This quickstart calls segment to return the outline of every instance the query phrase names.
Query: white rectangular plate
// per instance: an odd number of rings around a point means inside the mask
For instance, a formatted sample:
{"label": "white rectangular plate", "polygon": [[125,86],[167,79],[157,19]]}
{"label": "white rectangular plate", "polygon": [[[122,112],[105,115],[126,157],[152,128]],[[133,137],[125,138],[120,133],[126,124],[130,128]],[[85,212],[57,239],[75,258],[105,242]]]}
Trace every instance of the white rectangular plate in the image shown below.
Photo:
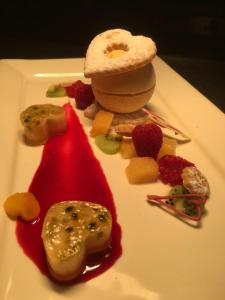
{"label": "white rectangular plate", "polygon": [[[15,223],[9,220],[3,211],[2,204],[5,198],[12,193],[26,191],[39,164],[43,147],[27,147],[20,141],[19,113],[31,104],[46,103],[64,104],[68,98],[53,99],[44,97],[49,84],[82,79],[83,59],[47,60],[1,60],[0,65],[0,85],[1,107],[0,113],[1,135],[1,163],[0,180],[1,184],[0,235],[1,254],[0,259],[0,300],[27,300],[92,299],[123,300],[128,299],[145,300],[184,300],[188,299],[197,300],[225,299],[224,275],[225,271],[225,220],[224,215],[225,207],[224,194],[225,162],[224,158],[225,144],[224,132],[225,126],[224,114],[161,60],[157,57],[154,61],[157,78],[157,86],[151,101],[152,108],[177,128],[182,130],[192,138],[192,142],[178,146],[177,154],[195,163],[208,179],[211,190],[211,196],[206,206],[207,212],[201,227],[197,229],[187,225],[156,207],[149,206],[146,201],[146,194],[163,194],[168,192],[169,188],[161,183],[141,185],[129,185],[124,171],[129,161],[121,159],[119,154],[108,156],[100,152],[91,139],[89,139],[94,151],[102,166],[115,199],[119,222],[122,228],[123,255],[109,271],[85,283],[65,288],[55,285],[42,275],[30,259],[26,257],[15,239]],[[84,119],[82,112],[77,111],[87,135],[90,129],[90,122]]]}

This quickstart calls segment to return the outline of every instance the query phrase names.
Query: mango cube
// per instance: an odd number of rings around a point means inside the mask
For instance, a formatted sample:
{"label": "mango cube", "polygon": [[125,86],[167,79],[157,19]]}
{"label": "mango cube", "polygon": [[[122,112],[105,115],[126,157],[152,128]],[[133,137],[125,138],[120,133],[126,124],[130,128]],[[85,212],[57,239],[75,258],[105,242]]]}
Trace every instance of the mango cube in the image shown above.
{"label": "mango cube", "polygon": [[159,175],[158,164],[153,158],[147,157],[134,157],[132,158],[131,158],[130,162],[126,169],[126,174],[128,178],[129,183],[134,184],[139,184],[152,182],[156,181]]}
{"label": "mango cube", "polygon": [[138,156],[137,155],[134,144],[132,140],[133,139],[123,139],[120,146],[120,151],[122,158],[127,159],[134,157]]}
{"label": "mango cube", "polygon": [[158,160],[162,157],[166,155],[175,155],[176,153],[176,149],[177,141],[174,139],[169,138],[165,137],[163,137],[163,141],[162,145],[158,154],[157,160]]}
{"label": "mango cube", "polygon": [[17,219],[19,217],[25,221],[30,221],[35,220],[38,216],[40,212],[40,207],[39,203],[32,193],[28,192],[24,192],[26,193],[16,193],[8,197],[4,203],[4,207],[5,211],[9,218],[13,219]]}
{"label": "mango cube", "polygon": [[110,127],[114,116],[114,114],[110,112],[103,110],[99,110],[101,111],[98,111],[93,122],[92,126],[93,126],[91,131],[90,134],[93,137],[95,137],[99,135],[106,135],[109,130]]}

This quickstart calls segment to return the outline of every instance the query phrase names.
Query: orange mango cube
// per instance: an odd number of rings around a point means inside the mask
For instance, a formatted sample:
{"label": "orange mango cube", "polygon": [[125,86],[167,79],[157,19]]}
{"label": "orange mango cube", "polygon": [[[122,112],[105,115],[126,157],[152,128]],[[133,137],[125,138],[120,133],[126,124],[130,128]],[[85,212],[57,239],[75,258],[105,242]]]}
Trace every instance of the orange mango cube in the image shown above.
{"label": "orange mango cube", "polygon": [[156,181],[159,175],[158,163],[152,158],[148,157],[135,157],[131,158],[130,162],[126,169],[126,173],[129,183],[134,184],[139,184],[152,182]]}
{"label": "orange mango cube", "polygon": [[110,128],[114,115],[113,113],[103,110],[99,110],[101,111],[98,111],[93,122],[92,127],[90,134],[93,137],[95,137],[99,135],[106,135],[108,132]]}
{"label": "orange mango cube", "polygon": [[174,139],[166,137],[163,137],[163,142],[158,154],[157,159],[158,160],[162,157],[166,155],[175,155],[176,153],[176,151],[177,141]]}
{"label": "orange mango cube", "polygon": [[134,157],[138,156],[137,155],[134,144],[132,140],[133,139],[123,139],[120,146],[120,151],[122,158],[127,159]]}
{"label": "orange mango cube", "polygon": [[17,219],[19,217],[25,221],[29,222],[35,220],[38,216],[40,212],[40,207],[39,203],[32,193],[28,192],[24,192],[26,193],[16,193],[8,197],[4,203],[4,207],[5,211],[9,218],[13,219]]}

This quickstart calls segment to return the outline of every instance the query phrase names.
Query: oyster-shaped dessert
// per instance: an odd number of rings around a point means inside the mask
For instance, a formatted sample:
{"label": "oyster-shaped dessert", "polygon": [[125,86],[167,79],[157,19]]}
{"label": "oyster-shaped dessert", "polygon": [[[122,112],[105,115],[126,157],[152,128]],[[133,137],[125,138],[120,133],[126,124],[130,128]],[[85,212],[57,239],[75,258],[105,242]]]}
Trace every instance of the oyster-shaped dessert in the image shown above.
{"label": "oyster-shaped dessert", "polygon": [[49,104],[42,104],[40,105],[33,105],[29,107],[24,111],[20,114],[20,119],[24,128],[24,133],[25,141],[29,144],[33,145],[42,144],[46,142],[49,136],[56,135],[62,133],[66,130],[66,118],[64,108],[60,106]]}
{"label": "oyster-shaped dessert", "polygon": [[65,201],[53,205],[48,211],[45,218],[42,231],[42,237],[50,271],[53,277],[61,281],[67,281],[75,278],[84,270],[86,257],[91,254],[103,251],[110,245],[111,240],[112,218],[110,212],[104,207],[98,204],[89,202],[75,201]]}

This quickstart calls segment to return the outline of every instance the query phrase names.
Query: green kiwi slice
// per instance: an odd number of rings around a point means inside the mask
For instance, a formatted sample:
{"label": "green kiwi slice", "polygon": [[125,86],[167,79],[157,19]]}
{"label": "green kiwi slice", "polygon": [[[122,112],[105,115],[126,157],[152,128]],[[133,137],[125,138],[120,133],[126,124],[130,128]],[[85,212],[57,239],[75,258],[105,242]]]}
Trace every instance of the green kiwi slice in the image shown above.
{"label": "green kiwi slice", "polygon": [[65,97],[67,95],[66,92],[65,88],[59,85],[52,85],[54,86],[49,87],[46,93],[46,97]]}
{"label": "green kiwi slice", "polygon": [[98,146],[100,150],[107,154],[114,154],[118,152],[120,148],[121,140],[121,138],[113,137],[109,135],[98,135],[97,137],[96,135],[95,142],[97,146]]}

